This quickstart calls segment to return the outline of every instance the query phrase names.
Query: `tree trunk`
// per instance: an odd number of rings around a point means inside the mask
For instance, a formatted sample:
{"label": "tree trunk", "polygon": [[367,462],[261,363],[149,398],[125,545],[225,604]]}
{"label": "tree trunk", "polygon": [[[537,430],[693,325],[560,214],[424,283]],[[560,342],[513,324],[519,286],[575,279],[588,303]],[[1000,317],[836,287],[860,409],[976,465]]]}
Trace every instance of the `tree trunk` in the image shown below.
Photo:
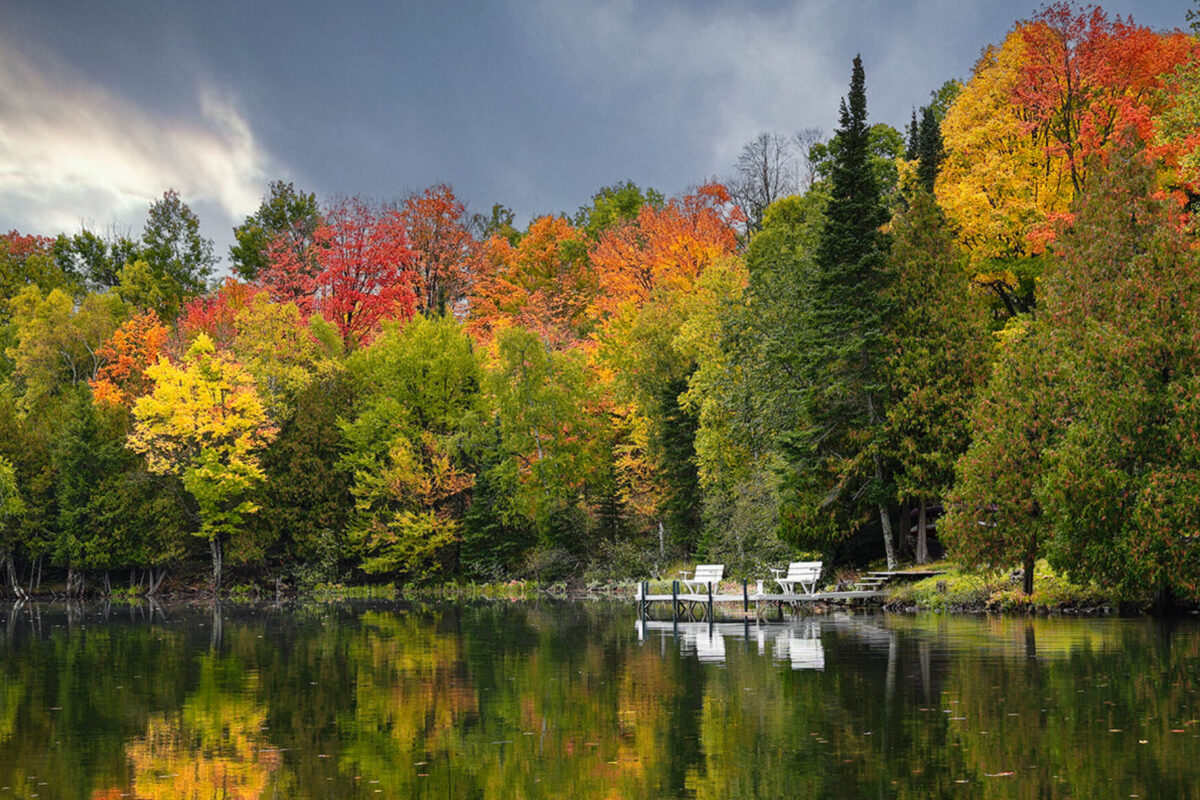
{"label": "tree trunk", "polygon": [[879,504],[879,511],[884,540],[887,563],[888,570],[894,570],[897,565],[893,541],[893,534],[890,516],[888,512],[886,504]]}
{"label": "tree trunk", "polygon": [[1035,560],[1033,553],[1026,555],[1024,564],[1023,579],[1023,591],[1026,596],[1032,595],[1033,591]]}
{"label": "tree trunk", "polygon": [[919,503],[915,559],[917,564],[928,564],[929,558],[927,540],[927,527],[926,502],[924,498],[918,498]]}
{"label": "tree trunk", "polygon": [[162,583],[167,572],[166,566],[156,570],[153,566],[148,569],[147,589],[146,596],[151,598],[156,594]]}
{"label": "tree trunk", "polygon": [[[878,505],[885,547],[888,570],[894,570],[896,566],[896,561],[891,522],[886,503],[882,503]],[[883,471],[881,459],[877,452],[874,457],[875,478],[882,484],[883,480]],[[868,401],[871,417],[875,419],[874,405],[868,395]]]}
{"label": "tree trunk", "polygon": [[213,591],[216,595],[220,590],[222,582],[222,549],[219,537],[215,536],[210,539],[210,545],[213,561]]}

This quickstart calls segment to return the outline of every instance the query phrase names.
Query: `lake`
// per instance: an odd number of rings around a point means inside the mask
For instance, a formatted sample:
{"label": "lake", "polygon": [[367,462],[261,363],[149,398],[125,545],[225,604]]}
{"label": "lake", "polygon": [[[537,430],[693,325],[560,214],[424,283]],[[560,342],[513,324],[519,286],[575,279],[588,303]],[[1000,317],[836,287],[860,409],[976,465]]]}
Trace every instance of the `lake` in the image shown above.
{"label": "lake", "polygon": [[0,608],[0,800],[7,798],[934,798],[1200,798],[1200,624],[1184,620],[962,617],[836,613],[772,623],[646,623],[636,620],[632,603],[497,603],[419,607],[400,605],[8,605]]}

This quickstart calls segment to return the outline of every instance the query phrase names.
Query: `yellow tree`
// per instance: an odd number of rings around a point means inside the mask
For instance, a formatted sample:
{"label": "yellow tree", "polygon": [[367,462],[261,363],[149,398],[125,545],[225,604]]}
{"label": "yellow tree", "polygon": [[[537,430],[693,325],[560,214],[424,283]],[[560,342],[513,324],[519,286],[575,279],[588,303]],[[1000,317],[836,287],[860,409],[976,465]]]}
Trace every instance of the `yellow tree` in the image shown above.
{"label": "yellow tree", "polygon": [[250,373],[227,353],[217,351],[208,335],[199,334],[178,366],[163,358],[145,371],[155,388],[134,404],[135,426],[127,441],[130,448],[144,456],[150,473],[178,476],[195,502],[200,524],[196,535],[208,540],[213,557],[213,591],[220,589],[224,547],[233,540],[242,559],[255,552],[254,542],[244,541],[242,519],[258,509],[249,499],[250,492],[263,478],[258,454],[276,435]]}

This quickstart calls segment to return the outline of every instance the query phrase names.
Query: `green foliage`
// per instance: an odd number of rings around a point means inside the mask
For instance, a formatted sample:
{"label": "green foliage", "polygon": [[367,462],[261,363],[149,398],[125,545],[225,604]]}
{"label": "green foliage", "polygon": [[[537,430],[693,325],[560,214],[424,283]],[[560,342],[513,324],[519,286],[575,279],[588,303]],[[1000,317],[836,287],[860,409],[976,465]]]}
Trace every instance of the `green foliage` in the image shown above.
{"label": "green foliage", "polygon": [[664,196],[652,188],[648,188],[644,191],[631,181],[624,181],[601,189],[593,196],[591,205],[580,208],[573,219],[574,225],[586,233],[588,237],[594,240],[605,230],[617,224],[635,219],[644,205],[661,210],[665,204]]}
{"label": "green foliage", "polygon": [[162,286],[166,299],[161,315],[163,319],[173,319],[186,299],[204,291],[216,265],[212,241],[200,235],[198,218],[182,200],[176,190],[166,191],[162,198],[151,204],[142,237],[143,249],[140,257],[149,265],[154,279]]}
{"label": "green foliage", "polygon": [[537,531],[540,542],[552,546],[580,546],[580,532],[563,525],[582,500],[583,483],[591,467],[590,426],[582,408],[585,386],[582,360],[577,352],[552,351],[537,333],[518,328],[507,328],[498,336],[496,364],[487,374],[487,386],[499,416],[499,455],[489,472],[489,479],[499,494],[508,498],[498,509],[508,525],[519,528],[530,525]]}
{"label": "green foliage", "polygon": [[355,353],[346,363],[354,383],[357,403],[354,417],[342,425],[346,448],[341,467],[353,476],[351,490],[355,506],[347,534],[364,570],[370,573],[401,573],[410,578],[422,578],[439,568],[439,555],[458,539],[461,514],[466,507],[473,478],[471,455],[482,419],[481,367],[462,326],[451,318],[417,316],[403,328],[389,327],[371,346]]}
{"label": "green foliage", "polygon": [[269,184],[269,196],[264,198],[259,208],[233,231],[236,241],[230,248],[230,259],[235,273],[245,280],[252,281],[270,264],[270,247],[286,247],[293,250],[299,255],[312,246],[314,233],[321,224],[322,219],[315,195],[298,192],[291,183],[278,180]]}
{"label": "green foliage", "polygon": [[893,242],[890,257],[895,277],[892,295],[896,315],[889,333],[887,368],[892,403],[887,410],[886,450],[897,463],[896,485],[899,496],[936,502],[953,484],[953,466],[970,441],[969,414],[977,387],[986,379],[990,354],[987,338],[988,320],[980,297],[970,289],[964,256],[932,194],[918,190],[911,199],[909,208],[892,221]]}
{"label": "green foliage", "polygon": [[71,276],[73,282],[81,288],[91,292],[102,292],[120,285],[122,269],[141,257],[141,244],[125,236],[113,233],[108,236],[102,236],[84,228],[79,233],[69,236],[64,234],[55,241],[54,250],[55,260],[64,276]]}
{"label": "green foliage", "polygon": [[884,510],[892,491],[878,446],[888,402],[884,364],[887,346],[885,333],[894,309],[888,292],[893,278],[887,262],[888,236],[880,230],[888,217],[877,176],[872,166],[870,136],[866,121],[865,79],[860,59],[855,58],[849,97],[843,101],[836,156],[830,168],[830,197],[825,209],[825,224],[816,246],[806,308],[802,312],[795,341],[800,414],[798,427],[783,436],[787,470],[784,485],[790,539],[818,542],[836,540],[862,521],[870,509]]}

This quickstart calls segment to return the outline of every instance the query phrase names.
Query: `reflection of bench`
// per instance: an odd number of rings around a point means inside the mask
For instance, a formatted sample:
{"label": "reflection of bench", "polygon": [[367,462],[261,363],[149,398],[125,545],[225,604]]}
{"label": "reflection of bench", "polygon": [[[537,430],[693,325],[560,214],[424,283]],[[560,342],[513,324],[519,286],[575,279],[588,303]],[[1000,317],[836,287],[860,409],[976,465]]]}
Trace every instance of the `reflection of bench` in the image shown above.
{"label": "reflection of bench", "polygon": [[775,645],[776,659],[789,661],[793,670],[824,670],[825,661],[822,643],[818,632],[814,631],[805,636],[796,630],[778,635]]}
{"label": "reflection of bench", "polygon": [[712,591],[713,586],[719,584],[723,576],[724,564],[701,564],[696,567],[693,578],[687,577],[693,574],[691,571],[680,571],[681,578],[680,583],[688,589],[693,594],[701,590]]}
{"label": "reflection of bench", "polygon": [[780,585],[784,594],[796,594],[795,588],[797,583],[806,594],[814,593],[822,571],[823,561],[799,561],[790,563],[786,571],[780,568],[773,568],[772,571],[775,575],[775,579]]}

